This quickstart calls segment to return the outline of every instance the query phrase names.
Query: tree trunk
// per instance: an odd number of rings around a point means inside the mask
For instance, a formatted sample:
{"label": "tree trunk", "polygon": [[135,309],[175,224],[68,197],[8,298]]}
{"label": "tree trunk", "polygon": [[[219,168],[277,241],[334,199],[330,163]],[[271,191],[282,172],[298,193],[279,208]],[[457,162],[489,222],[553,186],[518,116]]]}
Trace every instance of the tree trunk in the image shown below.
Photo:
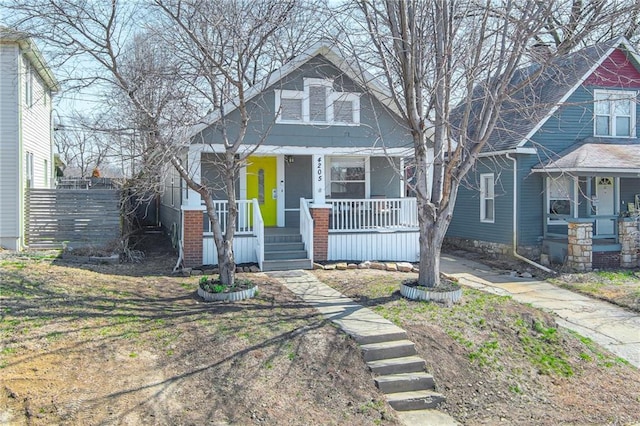
{"label": "tree trunk", "polygon": [[420,232],[420,260],[418,281],[419,285],[431,288],[437,288],[440,284],[440,257],[443,240],[448,226],[443,224],[443,220],[434,222],[427,220],[423,220],[419,218]]}
{"label": "tree trunk", "polygon": [[232,286],[235,282],[235,262],[233,250],[233,242],[225,239],[222,244],[222,248],[218,248],[218,255],[219,277],[222,284]]}

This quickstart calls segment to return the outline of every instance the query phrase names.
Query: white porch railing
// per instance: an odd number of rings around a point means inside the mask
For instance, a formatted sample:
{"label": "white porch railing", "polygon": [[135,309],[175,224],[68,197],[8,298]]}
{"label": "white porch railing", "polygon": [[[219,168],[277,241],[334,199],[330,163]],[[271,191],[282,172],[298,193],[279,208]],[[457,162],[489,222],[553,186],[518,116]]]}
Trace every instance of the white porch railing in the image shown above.
{"label": "white porch railing", "polygon": [[253,235],[257,237],[256,254],[258,261],[259,267],[262,271],[263,266],[264,256],[264,222],[260,210],[258,201],[254,197],[251,201],[253,208]]}
{"label": "white porch railing", "polygon": [[305,247],[309,259],[313,259],[313,220],[309,210],[308,203],[305,198],[300,198],[300,231],[301,237]]}
{"label": "white porch railing", "polygon": [[[236,227],[236,235],[246,234],[250,234],[254,233],[253,226],[251,220],[253,207],[252,200],[237,200],[238,213]],[[226,228],[229,214],[227,200],[215,200],[213,204],[221,226],[222,232],[226,232]],[[204,211],[204,225],[203,234],[212,234],[213,230],[212,225],[209,219],[206,211]]]}
{"label": "white porch railing", "polygon": [[332,207],[330,214],[329,231],[360,231],[365,232],[374,230],[395,229],[414,229],[418,227],[417,208],[416,198],[385,198],[381,199],[350,199],[326,200]]}

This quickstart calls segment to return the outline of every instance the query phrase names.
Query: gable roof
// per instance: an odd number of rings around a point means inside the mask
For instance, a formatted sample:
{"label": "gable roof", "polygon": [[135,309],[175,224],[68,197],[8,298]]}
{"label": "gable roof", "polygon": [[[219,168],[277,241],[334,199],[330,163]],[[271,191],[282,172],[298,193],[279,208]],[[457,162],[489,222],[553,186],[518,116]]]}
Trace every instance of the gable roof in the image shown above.
{"label": "gable roof", "polygon": [[640,173],[640,139],[622,140],[618,138],[599,138],[589,137],[563,151],[555,158],[537,165],[531,170],[535,172],[581,173],[585,172],[598,173]]}
{"label": "gable roof", "polygon": [[[572,53],[553,58],[541,71],[541,64],[533,64],[517,71],[512,78],[512,84],[517,84],[537,72],[541,73],[534,80],[513,94],[510,99],[502,104],[501,113],[495,128],[483,150],[485,152],[511,150],[524,146],[543,125],[584,82],[613,52],[617,48],[622,48],[631,56],[637,67],[640,63],[640,59],[631,44],[623,36],[615,39],[596,44]],[[476,110],[482,107],[481,102],[474,106]]]}
{"label": "gable roof", "polygon": [[[376,78],[365,70],[361,70],[353,63],[349,61],[341,54],[333,43],[323,40],[314,44],[304,52],[290,60],[279,69],[270,74],[266,79],[254,85],[245,92],[245,103],[262,93],[267,89],[295,71],[314,57],[321,55],[352,80],[366,89],[385,106],[395,113],[399,114],[390,94],[386,88],[377,83]],[[192,126],[188,133],[189,139],[220,119],[220,111],[216,110],[202,118],[199,123]],[[237,109],[239,99],[237,98],[223,105],[222,109],[227,115]]]}
{"label": "gable roof", "polygon": [[13,43],[17,44],[30,62],[47,87],[53,92],[59,91],[60,87],[58,82],[50,69],[41,53],[28,34],[8,27],[0,26],[0,43]]}

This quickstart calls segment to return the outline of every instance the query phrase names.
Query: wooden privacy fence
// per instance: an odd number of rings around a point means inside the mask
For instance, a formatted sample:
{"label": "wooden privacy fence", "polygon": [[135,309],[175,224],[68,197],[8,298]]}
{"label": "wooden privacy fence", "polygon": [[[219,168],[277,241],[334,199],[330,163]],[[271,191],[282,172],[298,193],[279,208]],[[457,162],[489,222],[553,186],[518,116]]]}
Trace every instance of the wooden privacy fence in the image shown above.
{"label": "wooden privacy fence", "polygon": [[27,193],[26,214],[26,243],[29,248],[61,248],[65,242],[72,248],[86,247],[90,246],[100,248],[120,238],[121,233],[120,210],[120,195],[119,190],[29,189]]}

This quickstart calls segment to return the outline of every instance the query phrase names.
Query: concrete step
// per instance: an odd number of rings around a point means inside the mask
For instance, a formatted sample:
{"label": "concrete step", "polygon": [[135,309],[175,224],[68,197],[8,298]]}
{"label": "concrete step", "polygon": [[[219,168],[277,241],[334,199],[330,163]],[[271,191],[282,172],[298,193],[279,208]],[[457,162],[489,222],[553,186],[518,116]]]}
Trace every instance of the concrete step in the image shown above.
{"label": "concrete step", "polygon": [[420,391],[400,392],[396,393],[386,394],[386,398],[391,407],[398,411],[402,411],[419,410],[435,408],[439,404],[445,400],[445,398],[442,394],[429,390],[422,390]]}
{"label": "concrete step", "polygon": [[283,234],[281,235],[265,235],[264,240],[265,244],[277,243],[300,242],[303,240],[300,234]]}
{"label": "concrete step", "polygon": [[391,341],[376,343],[362,345],[360,346],[363,353],[364,361],[371,361],[392,358],[396,358],[416,355],[416,352],[414,343],[408,340],[398,340],[396,341]]}
{"label": "concrete step", "polygon": [[303,259],[307,259],[307,254],[306,250],[281,251],[271,251],[267,252],[265,249],[264,256],[264,260],[284,260]]}
{"label": "concrete step", "polygon": [[267,260],[263,261],[262,272],[273,271],[281,271],[303,269],[312,269],[312,261],[309,259],[295,259],[291,260]]}
{"label": "concrete step", "polygon": [[265,252],[281,251],[290,250],[304,250],[304,242],[283,242],[281,243],[265,243]]}
{"label": "concrete step", "polygon": [[410,373],[402,373],[379,376],[375,378],[376,385],[383,393],[387,394],[403,392],[435,389],[435,384],[433,376],[425,372],[412,372]]}
{"label": "concrete step", "polygon": [[390,323],[389,326],[377,326],[371,322],[370,322],[368,327],[362,328],[359,330],[346,330],[355,340],[360,345],[408,339],[405,331]]}
{"label": "concrete step", "polygon": [[409,356],[407,357],[384,359],[367,362],[367,365],[375,375],[383,375],[418,372],[425,372],[425,360],[417,356]]}

